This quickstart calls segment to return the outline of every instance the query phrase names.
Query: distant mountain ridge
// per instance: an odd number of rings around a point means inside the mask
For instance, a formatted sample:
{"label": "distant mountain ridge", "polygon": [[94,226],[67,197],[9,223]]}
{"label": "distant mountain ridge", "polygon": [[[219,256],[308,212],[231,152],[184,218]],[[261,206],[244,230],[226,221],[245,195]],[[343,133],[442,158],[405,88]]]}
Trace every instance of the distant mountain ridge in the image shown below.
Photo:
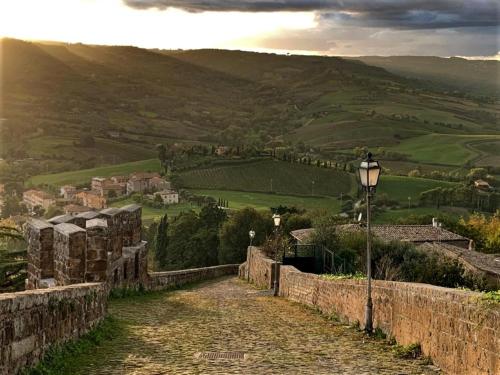
{"label": "distant mountain ridge", "polygon": [[361,61],[369,65],[381,67],[392,73],[407,77],[427,80],[446,85],[451,89],[455,89],[473,93],[479,95],[500,95],[500,61],[494,60],[472,60],[456,57],[445,58],[430,56],[392,56],[388,57],[372,56],[353,57],[352,59]]}

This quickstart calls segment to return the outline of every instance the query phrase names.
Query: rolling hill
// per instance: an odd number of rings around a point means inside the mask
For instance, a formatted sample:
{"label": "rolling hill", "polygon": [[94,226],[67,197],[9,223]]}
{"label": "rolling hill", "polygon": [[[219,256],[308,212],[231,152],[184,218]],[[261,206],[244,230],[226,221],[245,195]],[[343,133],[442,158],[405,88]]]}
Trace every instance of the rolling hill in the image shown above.
{"label": "rolling hill", "polygon": [[[35,158],[45,171],[51,171],[52,165],[57,164],[58,170],[69,170],[154,158],[156,144],[169,142],[222,144],[287,145],[302,142],[334,158],[337,152],[350,152],[355,146],[386,147],[408,155],[410,161],[423,161],[414,145],[432,134],[443,134],[451,137],[474,136],[475,143],[459,142],[460,149],[444,162],[459,167],[467,162],[489,165],[496,162],[496,137],[500,134],[498,102],[491,98],[481,101],[431,88],[425,82],[400,76],[391,71],[354,60],[331,57],[293,56],[217,50],[172,51],[150,50],[133,47],[51,43],[33,43],[10,39],[1,39],[2,63],[2,156],[15,159]],[[486,62],[480,75],[468,74],[477,86],[484,87],[483,75],[496,72]],[[95,141],[90,145],[82,146],[81,137],[91,134]],[[488,142],[488,146],[479,150],[476,146]],[[451,58],[440,64],[455,63]],[[434,151],[439,152],[441,145],[437,143]]]}
{"label": "rolling hill", "polygon": [[353,58],[369,65],[380,67],[398,75],[430,81],[446,87],[453,90],[459,90],[472,93],[476,95],[500,95],[500,61],[492,60],[469,60],[457,57],[443,58],[432,56],[392,56],[388,57],[372,56],[362,56],[362,57]]}

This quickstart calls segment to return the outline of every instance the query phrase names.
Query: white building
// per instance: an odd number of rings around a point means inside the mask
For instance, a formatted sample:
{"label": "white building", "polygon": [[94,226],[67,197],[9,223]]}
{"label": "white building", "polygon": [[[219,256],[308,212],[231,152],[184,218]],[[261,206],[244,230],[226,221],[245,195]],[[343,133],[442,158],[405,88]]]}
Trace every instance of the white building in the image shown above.
{"label": "white building", "polygon": [[179,202],[179,196],[178,192],[171,190],[164,190],[159,192],[155,193],[155,197],[159,195],[162,199],[163,203],[167,205],[172,204],[178,204]]}

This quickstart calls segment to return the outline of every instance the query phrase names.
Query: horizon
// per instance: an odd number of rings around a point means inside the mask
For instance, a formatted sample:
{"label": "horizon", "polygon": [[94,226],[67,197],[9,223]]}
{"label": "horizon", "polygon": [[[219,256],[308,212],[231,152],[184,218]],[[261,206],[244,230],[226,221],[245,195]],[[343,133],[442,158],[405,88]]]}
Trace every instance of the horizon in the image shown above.
{"label": "horizon", "polygon": [[446,59],[457,58],[465,60],[475,61],[479,60],[486,61],[496,61],[500,62],[500,53],[494,56],[464,56],[454,55],[448,56],[426,55],[383,55],[379,54],[369,55],[329,55],[309,53],[299,53],[296,51],[285,51],[273,49],[268,50],[264,49],[223,48],[212,48],[208,47],[196,48],[148,48],[130,44],[102,44],[75,42],[67,42],[59,40],[48,40],[26,39],[22,39],[5,36],[0,36],[0,40],[7,39],[30,43],[72,45],[79,45],[79,44],[98,47],[130,47],[154,51],[154,50],[167,51],[192,51],[209,50],[222,51],[243,52],[263,54],[268,54],[294,56],[328,57],[337,58],[350,58],[373,57],[387,58],[394,57],[430,58],[435,58]]}
{"label": "horizon", "polygon": [[500,8],[495,1],[481,0],[449,2],[442,0],[432,2],[407,0],[396,2],[378,1],[300,1],[296,0],[276,1],[245,0],[236,2],[224,0],[207,2],[195,0],[184,1],[170,0],[55,0],[42,3],[34,0],[0,3],[0,36],[34,42],[76,43],[111,46],[115,45],[168,50],[220,49],[282,54],[350,57],[367,56],[429,56],[500,60],[498,36]]}

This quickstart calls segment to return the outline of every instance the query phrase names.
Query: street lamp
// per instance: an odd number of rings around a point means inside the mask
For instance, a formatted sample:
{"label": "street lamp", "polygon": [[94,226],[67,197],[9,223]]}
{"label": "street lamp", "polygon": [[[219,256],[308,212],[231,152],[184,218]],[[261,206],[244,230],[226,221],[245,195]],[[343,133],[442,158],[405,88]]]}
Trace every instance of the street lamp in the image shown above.
{"label": "street lamp", "polygon": [[[275,249],[274,260],[274,285],[273,283],[274,290],[274,296],[278,296],[278,263],[277,259],[278,255],[278,249]],[[278,232],[281,221],[281,216],[278,214],[274,214],[272,217],[274,222],[275,231],[275,235],[276,241],[278,238]],[[277,242],[276,245],[277,247]]]}
{"label": "street lamp", "polygon": [[378,161],[372,160],[372,154],[368,152],[366,160],[365,159],[361,164],[359,168],[359,175],[362,186],[366,192],[367,212],[367,292],[366,313],[365,330],[368,332],[372,332],[373,328],[373,306],[371,294],[371,230],[370,201],[371,195],[376,189],[381,171]]}
{"label": "street lamp", "polygon": [[255,232],[254,230],[250,230],[249,233],[250,243],[249,245],[250,249],[248,250],[247,263],[247,280],[249,283],[250,279],[250,263],[251,251],[252,243],[256,233]]}

